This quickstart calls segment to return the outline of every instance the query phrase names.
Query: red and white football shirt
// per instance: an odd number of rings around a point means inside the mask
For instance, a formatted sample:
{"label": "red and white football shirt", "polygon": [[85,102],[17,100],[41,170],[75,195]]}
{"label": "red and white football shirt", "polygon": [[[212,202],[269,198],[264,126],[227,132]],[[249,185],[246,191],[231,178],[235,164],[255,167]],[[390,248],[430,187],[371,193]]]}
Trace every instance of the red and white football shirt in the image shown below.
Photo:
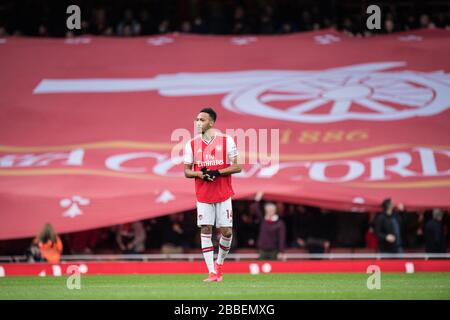
{"label": "red and white football shirt", "polygon": [[[202,166],[210,170],[217,170],[229,167],[232,161],[238,154],[235,142],[230,136],[219,133],[215,133],[211,141],[207,142],[202,139],[201,134],[190,140],[185,146],[184,159],[184,164],[193,164],[193,171],[201,171]],[[195,178],[195,186],[197,201],[204,203],[215,203],[222,202],[234,195],[231,182],[231,175],[218,176],[213,182],[203,180],[199,178]]]}

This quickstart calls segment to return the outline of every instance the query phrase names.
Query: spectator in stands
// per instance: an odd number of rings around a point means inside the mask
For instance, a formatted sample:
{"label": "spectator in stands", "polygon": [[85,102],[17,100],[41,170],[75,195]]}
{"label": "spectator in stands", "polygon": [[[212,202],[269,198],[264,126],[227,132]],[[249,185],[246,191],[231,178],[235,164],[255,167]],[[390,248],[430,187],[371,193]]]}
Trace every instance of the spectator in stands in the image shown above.
{"label": "spectator in stands", "polygon": [[5,26],[1,25],[0,26],[0,37],[4,37],[8,36],[8,33]]}
{"label": "spectator in stands", "polygon": [[216,34],[223,34],[230,33],[232,29],[228,22],[228,10],[227,5],[225,1],[207,1],[205,4],[208,15],[207,14],[208,19],[207,24],[211,33]]}
{"label": "spectator in stands", "polygon": [[394,206],[391,199],[387,198],[382,202],[382,206],[383,212],[376,218],[375,225],[375,230],[378,240],[378,245],[380,252],[385,253],[399,253],[403,252],[402,243],[402,220],[399,214],[394,211]]}
{"label": "spectator in stands", "polygon": [[435,22],[436,20],[436,27],[441,28],[449,28],[450,24],[448,18],[446,18],[446,16],[443,12],[439,12],[436,17]]}
{"label": "spectator in stands", "polygon": [[234,216],[237,221],[236,229],[237,243],[238,247],[247,248],[254,248],[256,245],[256,241],[258,233],[258,226],[256,222],[256,217],[246,205],[242,202],[237,201],[234,206],[234,212],[235,212]]}
{"label": "spectator in stands", "polygon": [[404,23],[405,29],[405,30],[409,30],[414,29],[419,27],[416,17],[413,15],[409,15],[406,20],[405,25]]}
{"label": "spectator in stands", "polygon": [[293,23],[289,22],[285,22],[283,23],[282,23],[278,31],[279,33],[286,34],[290,33],[295,32],[297,31],[294,26]]}
{"label": "spectator in stands", "polygon": [[249,213],[244,213],[239,216],[238,234],[238,247],[251,248],[256,246],[256,242],[258,231],[254,216]]}
{"label": "spectator in stands", "polygon": [[106,12],[105,8],[97,8],[99,9],[95,9],[93,15],[91,23],[91,33],[95,35],[112,35],[113,33],[113,29],[108,23]]}
{"label": "spectator in stands", "polygon": [[325,18],[324,17],[318,6],[313,6],[311,11],[312,23],[312,28],[313,30],[317,30],[321,28],[324,23]]}
{"label": "spectator in stands", "polygon": [[68,245],[71,254],[92,254],[94,249],[98,246],[97,245],[108,238],[108,231],[107,227],[102,229],[87,230],[71,233],[67,235]]}
{"label": "spectator in stands", "polygon": [[161,251],[163,253],[182,253],[187,246],[188,248],[185,237],[185,232],[183,224],[184,218],[184,214],[172,214],[164,218],[162,236],[163,237]]}
{"label": "spectator in stands", "polygon": [[374,211],[369,214],[368,225],[365,235],[365,244],[367,249],[378,250],[377,237],[375,233],[375,223],[376,215]]}
{"label": "spectator in stands", "polygon": [[[46,26],[47,25],[41,24],[40,24],[38,28],[38,35],[42,37],[48,37],[49,33],[48,35],[48,30]],[[1,33],[0,35],[1,37]]]}
{"label": "spectator in stands", "polygon": [[164,19],[159,23],[157,32],[161,34],[167,33],[171,31],[170,22],[168,19]]}
{"label": "spectator in stands", "polygon": [[[142,34],[165,33],[173,31],[173,26],[181,26],[180,31],[186,32],[219,34],[280,33],[314,30],[321,28],[336,27],[335,21],[340,20],[339,29],[350,35],[359,36],[363,34],[369,36],[378,32],[366,29],[366,15],[361,13],[366,10],[367,5],[360,1],[360,13],[352,13],[353,9],[341,7],[339,14],[333,9],[334,16],[325,17],[320,10],[325,7],[312,4],[303,5],[300,9],[298,0],[276,1],[263,1],[258,5],[246,5],[244,10],[244,1],[226,1],[208,0],[199,5],[197,1],[181,1],[168,5],[152,5],[147,3],[135,11],[139,13],[139,19],[132,19],[133,13],[130,9],[126,10],[125,16],[115,29],[111,26],[112,18],[121,15],[123,11],[123,1],[110,1],[102,7],[89,6],[83,9],[82,18],[92,16],[93,20],[82,22],[82,30],[68,33],[67,37],[79,35],[88,32],[98,35],[108,35],[131,36]],[[19,35],[61,36],[66,33],[65,24],[60,22],[57,14],[52,12],[60,12],[56,1],[33,1],[33,10],[22,10],[22,6],[16,5],[14,0],[5,0],[5,5],[0,7],[0,37],[8,34]],[[421,7],[416,3],[405,14],[401,3],[389,5],[389,9],[383,9],[383,31],[388,33],[399,30],[409,30],[417,28],[450,28],[449,15],[437,6]],[[195,14],[196,18],[191,21],[185,21],[187,15],[179,12]],[[198,18],[200,14],[207,19],[207,23],[203,23],[202,19]],[[428,14],[421,14],[421,9],[429,10]],[[106,12],[111,20],[107,21]],[[191,31],[187,31],[189,23]],[[165,18],[159,23],[161,17]]]}
{"label": "spectator in stands", "polygon": [[264,8],[260,18],[259,32],[263,34],[269,34],[274,33],[275,29],[274,27],[273,14],[273,7],[267,4]]}
{"label": "spectator in stands", "polygon": [[433,218],[426,223],[425,228],[424,234],[425,238],[425,246],[426,252],[431,253],[444,253],[447,251],[447,247],[446,242],[444,230],[442,222],[443,218],[443,212],[437,208],[433,210]]}
{"label": "spectator in stands", "polygon": [[404,227],[405,234],[404,239],[404,248],[417,248],[423,244],[423,214],[415,212],[405,212],[402,216]]}
{"label": "spectator in stands", "polygon": [[275,204],[270,202],[264,204],[264,214],[261,205],[261,200],[263,196],[263,192],[258,192],[255,197],[255,201],[259,204],[255,207],[260,221],[260,226],[257,246],[259,250],[261,260],[274,260],[283,258],[285,248],[286,236],[286,229],[284,221],[280,219],[277,213],[277,208]]}
{"label": "spectator in stands", "polygon": [[192,26],[190,22],[191,21],[183,21],[181,25],[180,32],[185,33],[191,33],[192,31]]}
{"label": "spectator in stands", "polygon": [[124,15],[124,19],[118,24],[117,29],[117,35],[122,36],[135,36],[139,35],[141,31],[141,27],[140,23],[136,20],[134,18],[133,11],[130,9],[126,9]]}
{"label": "spectator in stands", "polygon": [[153,218],[146,220],[143,221],[146,232],[147,239],[146,242],[146,247],[147,249],[160,250],[162,246],[163,230],[164,221],[162,221],[164,217],[160,217],[158,218]]}
{"label": "spectator in stands", "polygon": [[232,32],[234,34],[245,34],[250,32],[249,28],[247,24],[244,8],[241,6],[237,6],[234,11],[234,16]]}
{"label": "spectator in stands", "polygon": [[431,24],[430,18],[428,14],[421,14],[419,20],[420,28],[428,28],[432,27],[432,22]]}
{"label": "spectator in stands", "polygon": [[395,25],[393,20],[391,19],[386,19],[384,23],[384,29],[385,33],[390,34],[396,31],[395,29]]}
{"label": "spectator in stands", "polygon": [[142,253],[145,249],[146,239],[146,234],[145,229],[141,221],[137,221],[132,223],[127,223],[119,226],[116,231],[116,240],[117,244],[122,252],[126,254],[138,253]]}
{"label": "spectator in stands", "polygon": [[301,13],[301,15],[299,25],[300,27],[298,28],[302,31],[309,31],[313,29],[313,24],[311,15],[309,11],[305,10],[304,9]]}
{"label": "spectator in stands", "polygon": [[292,236],[290,246],[295,247],[306,248],[306,241],[308,237],[309,233],[310,223],[311,218],[310,217],[310,213],[306,207],[300,205],[296,205],[292,207],[294,211],[292,216],[292,220],[285,220],[288,227],[292,229]]}
{"label": "spectator in stands", "polygon": [[355,28],[354,24],[351,19],[352,18],[347,17],[343,19],[342,26],[341,28],[343,32],[350,36],[354,34],[355,32]]}
{"label": "spectator in stands", "polygon": [[53,228],[51,224],[47,223],[39,234],[33,241],[27,253],[28,262],[41,262],[58,263],[60,262],[61,254],[63,249],[63,245],[60,237],[56,233]]}
{"label": "spectator in stands", "polygon": [[295,209],[296,206],[287,204],[285,207],[286,209],[283,216],[281,216],[281,219],[285,222],[286,228],[286,241],[287,247],[297,247],[296,245],[292,245],[295,243],[294,235],[295,231],[294,222],[296,218],[297,213]]}
{"label": "spectator in stands", "polygon": [[148,35],[153,34],[157,31],[155,27],[154,22],[148,10],[144,9],[139,12],[139,22],[141,26],[141,35]]}
{"label": "spectator in stands", "polygon": [[368,224],[368,217],[366,214],[355,212],[342,212],[337,214],[336,218],[337,218],[336,240],[338,247],[345,247],[350,248],[363,247],[365,243],[365,230]]}
{"label": "spectator in stands", "polygon": [[311,206],[311,211],[309,228],[308,235],[306,242],[306,247],[310,253],[328,253],[331,246],[331,241],[334,236],[333,232],[335,231],[335,222],[334,215],[330,211],[326,210],[322,210],[319,208],[312,208]]}
{"label": "spectator in stands", "polygon": [[193,21],[192,28],[192,32],[198,34],[202,34],[207,33],[207,27],[204,20],[199,16],[197,16]]}

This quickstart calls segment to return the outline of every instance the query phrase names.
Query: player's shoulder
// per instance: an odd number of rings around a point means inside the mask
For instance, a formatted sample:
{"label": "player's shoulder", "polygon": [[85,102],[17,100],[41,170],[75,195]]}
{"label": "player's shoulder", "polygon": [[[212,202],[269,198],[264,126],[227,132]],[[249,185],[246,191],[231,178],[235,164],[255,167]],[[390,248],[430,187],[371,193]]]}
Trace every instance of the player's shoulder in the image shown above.
{"label": "player's shoulder", "polygon": [[222,132],[217,132],[216,137],[221,137],[225,138],[229,140],[234,140],[234,138],[232,136]]}

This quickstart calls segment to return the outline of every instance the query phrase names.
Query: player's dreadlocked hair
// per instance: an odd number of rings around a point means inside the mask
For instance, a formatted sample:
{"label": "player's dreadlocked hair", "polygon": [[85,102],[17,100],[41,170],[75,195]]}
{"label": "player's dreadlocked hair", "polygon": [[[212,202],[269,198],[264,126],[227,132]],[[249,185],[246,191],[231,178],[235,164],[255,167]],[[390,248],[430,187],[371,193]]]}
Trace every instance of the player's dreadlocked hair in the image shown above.
{"label": "player's dreadlocked hair", "polygon": [[208,113],[210,117],[211,117],[214,122],[216,122],[217,116],[216,112],[211,108],[209,107],[207,108],[203,108],[200,112]]}

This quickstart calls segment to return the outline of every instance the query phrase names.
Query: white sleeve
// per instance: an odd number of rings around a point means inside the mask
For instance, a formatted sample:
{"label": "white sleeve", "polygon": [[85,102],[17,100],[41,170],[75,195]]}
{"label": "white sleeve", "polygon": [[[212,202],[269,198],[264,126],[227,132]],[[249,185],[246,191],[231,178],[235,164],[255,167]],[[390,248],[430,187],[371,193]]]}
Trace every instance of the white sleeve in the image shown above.
{"label": "white sleeve", "polygon": [[193,162],[193,154],[191,146],[191,141],[190,141],[186,144],[184,152],[184,158],[183,160],[185,164],[192,164]]}
{"label": "white sleeve", "polygon": [[227,152],[228,162],[231,163],[234,158],[239,155],[234,139],[230,136],[227,136]]}

